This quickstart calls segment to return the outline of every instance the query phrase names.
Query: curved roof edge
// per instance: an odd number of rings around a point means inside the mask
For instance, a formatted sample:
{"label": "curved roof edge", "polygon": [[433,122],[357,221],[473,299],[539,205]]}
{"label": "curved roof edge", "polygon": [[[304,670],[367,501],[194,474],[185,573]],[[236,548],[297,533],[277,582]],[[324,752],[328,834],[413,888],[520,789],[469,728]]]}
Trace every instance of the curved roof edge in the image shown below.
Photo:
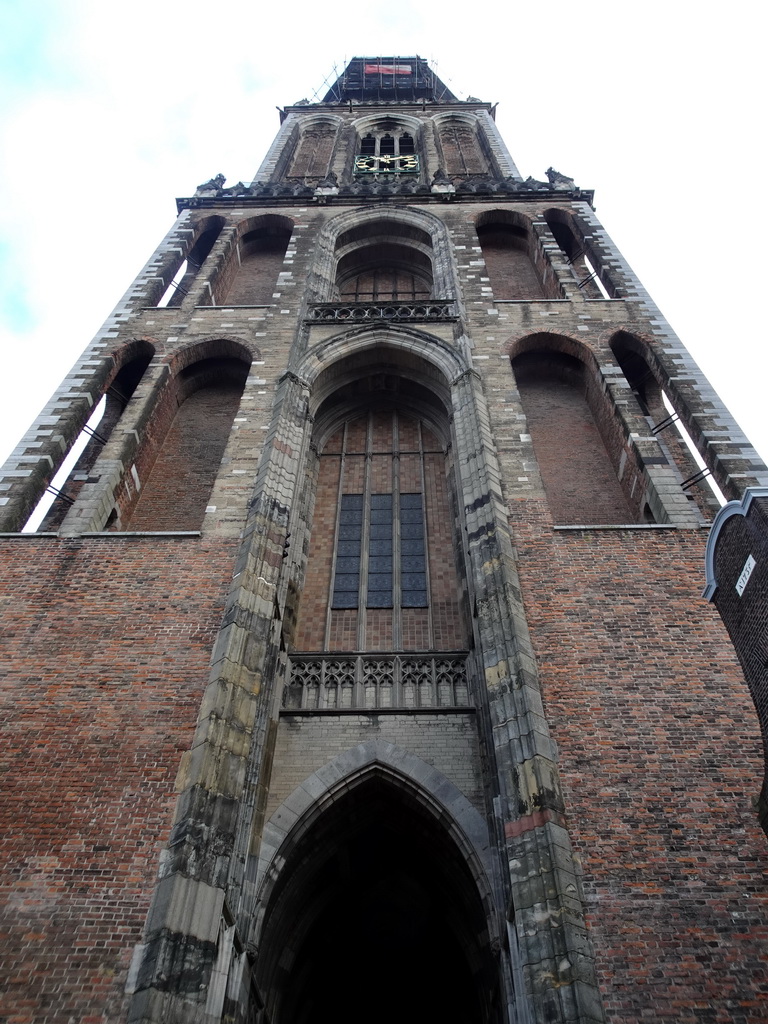
{"label": "curved roof edge", "polygon": [[707,600],[711,602],[714,598],[718,585],[715,575],[714,559],[717,542],[724,523],[734,515],[746,516],[754,499],[768,497],[768,487],[754,487],[746,490],[742,500],[732,500],[722,507],[714,519],[708,539],[705,553],[706,583],[702,596]]}

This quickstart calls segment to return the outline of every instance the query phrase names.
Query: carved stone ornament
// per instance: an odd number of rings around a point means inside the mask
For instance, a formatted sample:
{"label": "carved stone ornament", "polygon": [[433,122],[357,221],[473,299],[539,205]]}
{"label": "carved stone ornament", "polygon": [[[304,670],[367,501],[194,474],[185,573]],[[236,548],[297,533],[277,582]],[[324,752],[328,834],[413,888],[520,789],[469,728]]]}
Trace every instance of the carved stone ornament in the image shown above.
{"label": "carved stone ornament", "polygon": [[208,195],[218,195],[226,179],[224,174],[218,174],[206,182],[198,185],[195,192],[195,196]]}
{"label": "carved stone ornament", "polygon": [[574,179],[562,174],[550,166],[546,172],[548,180],[556,191],[571,191],[575,190],[575,184]]}
{"label": "carved stone ornament", "polygon": [[408,655],[355,656],[347,658],[299,654],[291,657],[289,679],[283,693],[283,706],[286,710],[321,711],[335,708],[470,707],[473,702],[469,689],[465,654],[439,656],[415,653]]}

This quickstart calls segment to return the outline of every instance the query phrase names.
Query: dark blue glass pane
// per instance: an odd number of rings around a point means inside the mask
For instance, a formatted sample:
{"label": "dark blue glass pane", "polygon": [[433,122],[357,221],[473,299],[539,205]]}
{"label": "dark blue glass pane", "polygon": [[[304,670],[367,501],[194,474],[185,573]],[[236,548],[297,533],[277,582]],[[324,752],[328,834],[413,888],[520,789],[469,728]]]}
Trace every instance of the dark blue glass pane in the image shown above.
{"label": "dark blue glass pane", "polygon": [[372,524],[370,528],[370,539],[382,540],[387,539],[391,541],[392,531],[391,521],[385,524]]}
{"label": "dark blue glass pane", "polygon": [[359,574],[360,568],[360,557],[338,557],[336,563],[336,574]]}
{"label": "dark blue glass pane", "polygon": [[356,592],[359,588],[359,577],[354,574],[337,574],[334,581],[334,592],[348,592],[352,591]]}
{"label": "dark blue glass pane", "polygon": [[401,536],[405,539],[414,539],[423,537],[423,528],[420,521],[417,523],[403,523],[401,527]]}
{"label": "dark blue glass pane", "polygon": [[401,550],[403,555],[415,556],[417,555],[424,556],[424,541],[423,537],[411,538],[407,538],[403,537],[401,541]]}
{"label": "dark blue glass pane", "polygon": [[358,521],[358,523],[340,525],[339,530],[339,540],[357,540],[358,542],[361,535],[361,525]]}
{"label": "dark blue glass pane", "polygon": [[423,517],[421,509],[401,509],[401,523],[417,523],[423,527]]}
{"label": "dark blue glass pane", "polygon": [[357,509],[346,509],[342,507],[340,511],[340,523],[344,524],[361,523],[362,521],[362,511]]}
{"label": "dark blue glass pane", "polygon": [[401,583],[403,591],[410,590],[426,590],[426,579],[424,573],[414,572],[403,573]]}
{"label": "dark blue glass pane", "polygon": [[411,556],[407,555],[403,555],[401,562],[401,567],[403,572],[424,572],[425,561],[423,555],[415,555]]}
{"label": "dark blue glass pane", "polygon": [[369,573],[392,573],[392,560],[391,556],[380,556],[370,557],[368,563]]}
{"label": "dark blue glass pane", "polygon": [[346,556],[359,556],[360,552],[360,542],[359,538],[352,540],[342,540],[340,539],[337,545],[337,556],[343,557]]}
{"label": "dark blue glass pane", "polygon": [[371,494],[371,509],[387,509],[391,510],[392,506],[392,495],[388,493],[389,494]]}
{"label": "dark blue glass pane", "polygon": [[422,495],[419,493],[405,493],[400,495],[400,505],[401,509],[412,509],[416,508],[420,510],[422,507]]}
{"label": "dark blue glass pane", "polygon": [[344,592],[334,593],[332,605],[333,608],[358,608],[358,596],[357,591],[354,592]]}
{"label": "dark blue glass pane", "polygon": [[388,573],[374,574],[370,574],[368,578],[368,588],[369,592],[386,590],[391,592],[392,588],[392,575]]}
{"label": "dark blue glass pane", "polygon": [[402,595],[401,606],[404,607],[427,607],[427,595],[425,591],[407,592],[403,591]]}
{"label": "dark blue glass pane", "polygon": [[343,494],[341,500],[341,507],[342,511],[356,509],[362,511],[363,507],[363,494]]}
{"label": "dark blue glass pane", "polygon": [[369,592],[367,600],[367,607],[372,608],[391,608],[393,603],[392,600],[391,592]]}
{"label": "dark blue glass pane", "polygon": [[369,546],[369,552],[371,556],[382,556],[391,555],[392,547],[391,537],[387,537],[386,539],[371,539]]}
{"label": "dark blue glass pane", "polygon": [[392,512],[391,508],[382,508],[378,509],[371,509],[370,518],[371,524],[391,524],[392,520]]}

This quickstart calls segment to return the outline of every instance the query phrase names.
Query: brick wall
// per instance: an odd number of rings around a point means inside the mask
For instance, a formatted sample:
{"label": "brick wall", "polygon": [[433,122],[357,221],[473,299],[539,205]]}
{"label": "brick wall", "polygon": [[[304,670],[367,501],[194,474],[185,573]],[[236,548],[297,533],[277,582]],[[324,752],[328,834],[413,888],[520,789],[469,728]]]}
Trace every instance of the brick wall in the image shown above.
{"label": "brick wall", "polygon": [[161,850],[167,838],[175,802],[174,781],[182,753],[188,748],[208,670],[211,647],[219,624],[235,551],[229,544],[191,539],[162,541],[120,537],[63,541],[33,537],[3,541],[0,551],[3,591],[3,651],[13,668],[6,673],[0,695],[5,742],[2,749],[0,803],[0,947],[0,989],[3,993],[0,1018],[14,1024],[61,1024],[118,1021],[133,945],[140,940]]}
{"label": "brick wall", "polygon": [[545,711],[558,746],[569,828],[583,866],[589,923],[610,1024],[640,1024],[652,1008],[655,1022],[765,1022],[767,996],[762,962],[768,940],[768,848],[752,807],[762,778],[761,746],[756,713],[730,643],[714,612],[700,597],[705,534],[697,531],[616,530],[537,534],[528,501],[513,513],[525,604],[542,682]]}

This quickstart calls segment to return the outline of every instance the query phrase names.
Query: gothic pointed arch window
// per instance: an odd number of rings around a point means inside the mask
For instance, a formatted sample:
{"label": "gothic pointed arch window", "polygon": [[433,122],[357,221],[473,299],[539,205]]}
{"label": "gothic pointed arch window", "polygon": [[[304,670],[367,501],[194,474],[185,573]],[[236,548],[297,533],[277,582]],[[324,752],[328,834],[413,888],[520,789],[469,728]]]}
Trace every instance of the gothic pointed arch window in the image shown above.
{"label": "gothic pointed arch window", "polygon": [[482,151],[478,137],[476,126],[456,118],[441,121],[438,131],[439,140],[446,172],[451,177],[467,177],[478,174],[487,174],[489,170],[488,160]]}
{"label": "gothic pointed arch window", "polygon": [[359,138],[354,167],[355,175],[375,174],[379,175],[396,174],[419,175],[420,167],[414,130],[388,118],[366,128]]}
{"label": "gothic pointed arch window", "polygon": [[455,650],[466,646],[466,629],[456,559],[453,554],[453,515],[445,435],[424,388],[411,384],[394,373],[375,373],[341,389],[320,408],[316,503],[306,582],[296,630],[296,648],[301,651],[410,650]]}
{"label": "gothic pointed arch window", "polygon": [[287,178],[308,179],[324,179],[329,172],[338,132],[337,124],[330,121],[321,120],[308,122],[303,128],[287,174]]}

